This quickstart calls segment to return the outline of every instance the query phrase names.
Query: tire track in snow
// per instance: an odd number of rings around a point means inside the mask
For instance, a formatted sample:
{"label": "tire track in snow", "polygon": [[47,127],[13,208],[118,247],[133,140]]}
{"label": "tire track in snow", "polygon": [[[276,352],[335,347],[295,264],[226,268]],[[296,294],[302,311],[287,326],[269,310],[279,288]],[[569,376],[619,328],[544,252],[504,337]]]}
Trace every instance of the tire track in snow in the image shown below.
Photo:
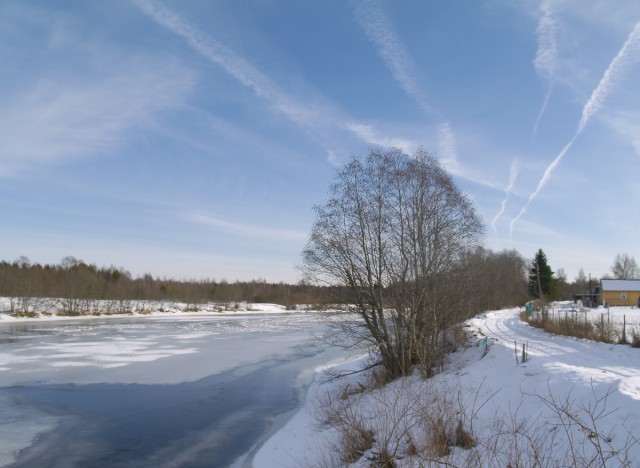
{"label": "tire track in snow", "polygon": [[635,399],[640,399],[640,360],[636,350],[627,346],[601,343],[558,335],[554,335],[530,326],[519,319],[519,308],[505,311],[489,312],[472,320],[471,323],[489,338],[497,338],[499,344],[509,347],[515,342],[529,344],[529,356],[534,360],[540,360],[543,367],[552,372],[558,372],[563,369],[575,371],[579,375],[590,375],[594,381],[605,380],[618,387],[619,390]]}

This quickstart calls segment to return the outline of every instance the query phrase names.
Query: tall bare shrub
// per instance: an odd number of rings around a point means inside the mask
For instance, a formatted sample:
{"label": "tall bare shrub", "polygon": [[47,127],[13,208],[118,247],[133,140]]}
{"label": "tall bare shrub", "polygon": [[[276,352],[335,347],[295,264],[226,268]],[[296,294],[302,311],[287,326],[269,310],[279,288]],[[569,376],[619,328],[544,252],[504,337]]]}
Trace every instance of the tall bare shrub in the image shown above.
{"label": "tall bare shrub", "polygon": [[462,287],[467,274],[460,262],[464,254],[478,246],[483,232],[483,226],[471,203],[436,160],[422,149],[411,157],[396,148],[386,151],[373,151],[364,159],[354,158],[338,171],[326,202],[315,208],[316,216],[308,244],[303,252],[303,270],[308,280],[321,284],[346,286],[352,293],[352,301],[368,332],[367,338],[375,347],[390,378],[409,374],[414,364],[422,364],[428,371],[441,356],[443,334],[450,327],[463,319],[458,302],[464,294]]}

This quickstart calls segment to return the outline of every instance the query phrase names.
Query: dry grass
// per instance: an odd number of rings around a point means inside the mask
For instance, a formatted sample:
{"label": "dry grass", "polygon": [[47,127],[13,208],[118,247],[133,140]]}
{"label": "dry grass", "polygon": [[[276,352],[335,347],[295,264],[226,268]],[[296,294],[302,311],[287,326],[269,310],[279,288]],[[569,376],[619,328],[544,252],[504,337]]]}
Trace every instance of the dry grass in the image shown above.
{"label": "dry grass", "polygon": [[[601,394],[594,392],[591,401],[572,401],[570,395],[561,400],[550,391],[547,395],[523,394],[520,404],[506,415],[496,415],[493,421],[481,420],[482,435],[474,433],[474,423],[481,409],[496,396],[497,392],[482,401],[480,397],[482,385],[475,393],[465,395],[461,389],[427,381],[417,381],[414,377],[393,381],[382,389],[357,385],[358,392],[341,389],[333,397],[328,392],[317,407],[320,424],[333,430],[329,450],[325,444],[314,466],[336,467],[356,463],[360,466],[390,467],[401,466],[438,467],[442,466],[513,467],[604,466],[631,467],[631,449],[640,442],[630,431],[626,440],[619,440],[619,446],[614,446],[612,438],[600,429],[604,422],[617,409],[609,408],[607,402],[611,391]],[[546,408],[546,414],[524,417],[520,412],[525,399],[536,399],[542,408]],[[562,434],[567,449],[558,453],[556,438]]]}
{"label": "dry grass", "polygon": [[411,383],[415,380],[408,378],[397,380],[381,388],[377,386],[379,382],[374,373],[369,376],[370,387],[352,385],[344,387],[332,396],[326,393],[317,406],[316,420],[324,427],[331,427],[337,430],[337,437],[333,447],[342,463],[352,463],[363,458],[373,467],[393,467],[401,460],[412,458],[419,460],[436,459],[451,453],[453,447],[472,448],[475,444],[471,429],[464,427],[467,420],[462,413],[459,391],[436,389],[427,383],[419,389]]}
{"label": "dry grass", "polygon": [[520,319],[527,322],[532,326],[543,329],[550,333],[608,343],[615,343],[619,342],[619,337],[622,333],[614,323],[610,323],[602,319],[593,323],[578,316],[541,316],[527,317],[525,313],[520,313]]}

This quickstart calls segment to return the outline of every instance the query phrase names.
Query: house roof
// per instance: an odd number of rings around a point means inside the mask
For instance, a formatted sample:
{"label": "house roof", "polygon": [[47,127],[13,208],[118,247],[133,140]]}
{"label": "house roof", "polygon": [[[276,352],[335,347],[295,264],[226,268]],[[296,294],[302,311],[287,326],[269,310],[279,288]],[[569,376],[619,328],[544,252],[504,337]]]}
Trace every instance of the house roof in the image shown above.
{"label": "house roof", "polygon": [[609,279],[602,279],[602,291],[640,291],[640,280],[631,280]]}

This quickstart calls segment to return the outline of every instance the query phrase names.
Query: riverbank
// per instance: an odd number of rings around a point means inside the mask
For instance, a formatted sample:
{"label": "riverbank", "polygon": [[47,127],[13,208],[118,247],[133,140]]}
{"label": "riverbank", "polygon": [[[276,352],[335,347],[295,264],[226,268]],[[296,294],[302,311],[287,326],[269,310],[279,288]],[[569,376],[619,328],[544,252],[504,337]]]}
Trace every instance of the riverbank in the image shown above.
{"label": "riverbank", "polygon": [[[553,466],[585,466],[590,465],[633,466],[640,457],[640,387],[638,350],[622,344],[608,344],[546,333],[519,320],[520,308],[484,313],[466,322],[467,344],[451,354],[443,372],[426,381],[419,374],[399,379],[383,387],[372,385],[363,373],[327,382],[320,367],[305,399],[304,405],[283,428],[264,444],[255,456],[253,466],[257,468],[308,466],[341,466],[347,463],[355,468],[362,468],[379,463],[383,455],[405,466],[513,466],[517,464]],[[357,452],[346,453],[358,433],[369,434],[368,443],[359,447]],[[343,370],[358,367],[358,361],[341,364]],[[456,434],[465,434],[466,446],[461,446]],[[524,359],[520,352],[523,343],[528,351]],[[618,310],[621,314],[634,312]]]}
{"label": "riverbank", "polygon": [[[166,301],[122,300],[83,300],[77,304],[70,304],[69,299],[53,298],[20,298],[0,297],[0,323],[102,318],[143,317],[147,316],[164,317],[172,317],[184,315],[197,316],[217,315],[262,314],[292,314],[310,312],[320,312],[317,306],[301,304],[287,307],[277,304],[241,302],[218,303],[220,302],[190,303]],[[323,308],[322,312],[335,312],[338,307]]]}

